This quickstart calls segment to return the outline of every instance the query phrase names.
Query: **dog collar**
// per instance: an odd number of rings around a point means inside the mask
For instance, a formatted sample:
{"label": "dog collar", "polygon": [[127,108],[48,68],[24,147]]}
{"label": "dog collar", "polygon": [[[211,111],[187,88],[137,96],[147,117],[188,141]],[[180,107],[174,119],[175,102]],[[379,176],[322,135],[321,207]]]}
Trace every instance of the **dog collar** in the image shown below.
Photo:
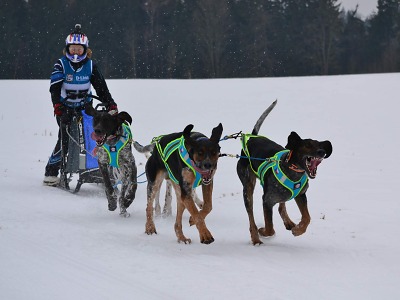
{"label": "dog collar", "polygon": [[198,187],[202,182],[202,174],[198,171],[198,167],[194,168],[194,163],[190,157],[188,152],[184,144],[184,138],[182,135],[181,137],[172,141],[168,143],[163,150],[158,140],[156,143],[156,147],[165,165],[170,178],[174,183],[179,184],[179,182],[174,175],[171,170],[167,162],[170,155],[177,150],[182,160],[186,165],[195,175],[195,179],[193,184],[193,188]]}
{"label": "dog collar", "polygon": [[119,168],[119,154],[120,152],[126,145],[127,144],[132,141],[132,135],[131,130],[129,126],[125,124],[122,124],[123,133],[122,134],[120,138],[115,145],[108,145],[106,142],[102,147],[107,153],[109,157],[109,163],[112,167]]}
{"label": "dog collar", "polygon": [[291,192],[291,196],[289,200],[297,197],[308,181],[308,177],[305,172],[298,181],[293,181],[285,175],[280,166],[280,162],[285,154],[289,154],[291,150],[283,150],[278,152],[272,157],[266,159],[257,169],[257,171],[254,170],[252,163],[250,154],[247,147],[247,143],[250,138],[262,137],[257,135],[245,134],[242,138],[242,147],[244,152],[249,160],[250,166],[253,171],[259,179],[262,187],[264,184],[264,178],[267,171],[271,170],[278,182],[288,190]]}

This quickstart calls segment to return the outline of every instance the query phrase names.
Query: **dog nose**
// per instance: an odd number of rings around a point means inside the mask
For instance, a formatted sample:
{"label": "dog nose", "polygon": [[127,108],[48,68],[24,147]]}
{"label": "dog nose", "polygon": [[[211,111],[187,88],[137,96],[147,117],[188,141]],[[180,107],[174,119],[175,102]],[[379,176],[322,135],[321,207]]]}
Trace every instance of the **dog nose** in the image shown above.
{"label": "dog nose", "polygon": [[326,153],[326,151],[322,149],[318,149],[317,152],[317,156],[319,157],[323,157],[321,158],[325,157]]}
{"label": "dog nose", "polygon": [[210,162],[206,162],[203,164],[203,168],[208,170],[212,168],[212,164]]}

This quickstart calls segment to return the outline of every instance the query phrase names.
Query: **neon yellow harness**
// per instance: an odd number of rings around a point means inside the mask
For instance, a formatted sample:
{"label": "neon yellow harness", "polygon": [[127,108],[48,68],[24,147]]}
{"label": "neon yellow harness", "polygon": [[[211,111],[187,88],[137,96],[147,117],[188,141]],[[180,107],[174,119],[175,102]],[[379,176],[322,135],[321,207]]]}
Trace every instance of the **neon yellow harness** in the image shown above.
{"label": "neon yellow harness", "polygon": [[283,150],[276,153],[273,157],[267,158],[263,161],[257,169],[257,171],[253,168],[252,161],[255,158],[251,158],[247,145],[250,138],[254,138],[263,137],[263,136],[248,134],[243,134],[241,138],[242,148],[249,160],[250,167],[259,179],[262,186],[264,185],[264,178],[267,171],[271,170],[279,183],[291,192],[291,197],[289,200],[297,197],[308,181],[308,177],[305,172],[297,182],[293,181],[286,176],[281,169],[279,163],[283,155],[287,154],[291,150]]}
{"label": "neon yellow harness", "polygon": [[192,161],[189,156],[189,154],[184,144],[184,137],[182,136],[170,142],[163,149],[159,142],[160,137],[152,140],[156,142],[156,147],[165,166],[168,172],[170,179],[177,184],[179,184],[179,182],[173,174],[167,162],[171,154],[178,151],[181,158],[188,168],[193,172],[195,176],[195,180],[193,184],[193,188],[198,187],[202,182],[202,178],[201,174],[194,169],[192,165]]}

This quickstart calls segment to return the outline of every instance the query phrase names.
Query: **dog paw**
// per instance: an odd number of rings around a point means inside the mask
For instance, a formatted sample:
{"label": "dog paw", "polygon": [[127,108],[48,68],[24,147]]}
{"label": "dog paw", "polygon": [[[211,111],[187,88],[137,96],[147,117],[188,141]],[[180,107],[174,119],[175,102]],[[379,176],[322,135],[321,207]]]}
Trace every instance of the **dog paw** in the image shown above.
{"label": "dog paw", "polygon": [[206,229],[206,230],[200,233],[200,239],[201,243],[206,244],[210,244],[215,241],[214,240],[214,239],[211,233]]}
{"label": "dog paw", "polygon": [[108,207],[109,211],[115,211],[117,207],[117,203],[116,201],[114,202],[110,202],[109,200]]}
{"label": "dog paw", "polygon": [[299,236],[305,233],[306,232],[306,228],[305,228],[302,226],[296,225],[292,230],[292,234],[295,236]]}
{"label": "dog paw", "polygon": [[201,240],[201,243],[206,244],[210,244],[215,241],[213,237],[212,237],[208,239]]}
{"label": "dog paw", "polygon": [[155,226],[153,222],[148,222],[147,224],[146,222],[145,233],[149,235],[156,234],[157,234]]}
{"label": "dog paw", "polygon": [[259,239],[254,240],[252,242],[253,246],[258,246],[263,244],[263,242]]}
{"label": "dog paw", "polygon": [[275,233],[274,229],[270,229],[268,230],[265,228],[259,228],[258,231],[259,234],[264,237],[270,237],[274,235],[275,235]]}
{"label": "dog paw", "polygon": [[287,230],[291,230],[297,225],[293,222],[291,221],[289,222],[284,222],[284,225]]}
{"label": "dog paw", "polygon": [[163,211],[162,216],[163,218],[167,218],[171,216],[172,215],[172,211],[168,210],[169,211]]}
{"label": "dog paw", "polygon": [[120,217],[126,218],[130,217],[130,212],[129,214],[126,210],[125,212],[120,212],[119,216],[120,214]]}
{"label": "dog paw", "polygon": [[191,239],[189,238],[182,237],[184,238],[178,238],[178,243],[191,244]]}

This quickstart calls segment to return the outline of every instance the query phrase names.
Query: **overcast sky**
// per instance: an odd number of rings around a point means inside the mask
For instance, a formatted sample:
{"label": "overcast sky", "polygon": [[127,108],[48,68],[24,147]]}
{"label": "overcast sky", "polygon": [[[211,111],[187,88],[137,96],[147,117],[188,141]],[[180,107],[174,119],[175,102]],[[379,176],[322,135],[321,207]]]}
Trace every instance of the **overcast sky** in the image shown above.
{"label": "overcast sky", "polygon": [[357,4],[359,5],[358,9],[358,13],[364,18],[370,15],[373,11],[377,12],[377,0],[341,0],[342,6],[345,10],[349,10],[355,8]]}

